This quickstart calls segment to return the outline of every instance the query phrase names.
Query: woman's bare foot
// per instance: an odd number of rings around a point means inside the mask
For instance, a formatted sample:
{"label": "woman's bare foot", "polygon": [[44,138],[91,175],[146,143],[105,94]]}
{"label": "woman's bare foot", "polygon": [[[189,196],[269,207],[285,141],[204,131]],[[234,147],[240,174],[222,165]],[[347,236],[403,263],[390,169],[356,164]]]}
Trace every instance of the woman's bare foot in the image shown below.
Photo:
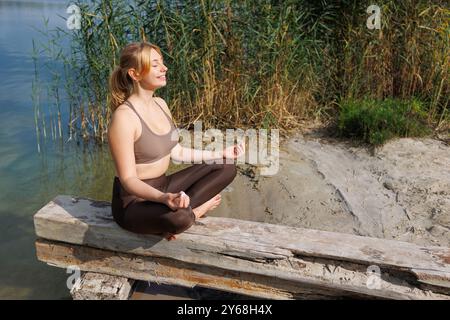
{"label": "woman's bare foot", "polygon": [[165,238],[169,241],[177,239],[175,238],[177,237],[173,234],[171,234],[167,237]]}
{"label": "woman's bare foot", "polygon": [[159,234],[167,240],[169,241],[173,240],[177,239],[176,238],[175,234],[172,234],[168,232],[165,233]]}
{"label": "woman's bare foot", "polygon": [[193,211],[196,216],[196,218],[200,218],[201,217],[209,211],[213,210],[214,209],[220,204],[221,200],[221,196],[219,193],[212,198],[206,202],[199,206],[193,209]]}

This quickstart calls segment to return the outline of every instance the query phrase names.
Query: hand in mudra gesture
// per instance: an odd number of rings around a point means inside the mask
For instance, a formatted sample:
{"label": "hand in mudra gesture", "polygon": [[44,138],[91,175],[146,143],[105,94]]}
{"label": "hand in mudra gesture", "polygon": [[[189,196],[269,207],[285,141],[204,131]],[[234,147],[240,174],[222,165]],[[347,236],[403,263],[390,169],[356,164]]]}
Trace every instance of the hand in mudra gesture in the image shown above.
{"label": "hand in mudra gesture", "polygon": [[182,191],[181,191],[177,193],[166,193],[165,196],[164,203],[173,210],[177,210],[179,208],[186,208],[188,207],[190,203],[190,199],[188,195]]}
{"label": "hand in mudra gesture", "polygon": [[243,154],[245,154],[245,143],[243,142],[238,143],[240,144],[236,144],[232,146],[228,147],[223,150],[223,158],[228,158],[235,159],[239,157]]}
{"label": "hand in mudra gesture", "polygon": [[[168,205],[172,210],[176,210],[179,208],[186,208],[188,207],[190,203],[190,199],[188,195],[182,191],[181,191],[177,193],[165,193],[164,198],[164,204]],[[162,236],[165,238],[169,241],[177,239],[175,235],[170,233],[166,233]]]}

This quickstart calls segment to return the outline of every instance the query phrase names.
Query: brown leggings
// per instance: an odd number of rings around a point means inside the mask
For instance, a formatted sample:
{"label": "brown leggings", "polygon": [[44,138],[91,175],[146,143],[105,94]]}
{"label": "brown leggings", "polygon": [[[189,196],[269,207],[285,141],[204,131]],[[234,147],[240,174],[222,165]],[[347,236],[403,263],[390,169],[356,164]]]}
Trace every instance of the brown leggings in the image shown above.
{"label": "brown leggings", "polygon": [[183,191],[190,197],[190,205],[186,208],[181,208],[174,210],[162,203],[149,201],[129,194],[122,186],[118,177],[114,178],[112,201],[112,214],[115,220],[122,228],[135,233],[165,235],[168,233],[175,234],[181,233],[191,227],[195,221],[196,217],[192,210],[204,203],[219,193],[234,180],[237,170],[234,163],[230,164],[207,164],[203,163],[194,165],[169,175],[163,175],[157,178],[142,180],[144,182],[154,187],[163,192],[175,193]]}

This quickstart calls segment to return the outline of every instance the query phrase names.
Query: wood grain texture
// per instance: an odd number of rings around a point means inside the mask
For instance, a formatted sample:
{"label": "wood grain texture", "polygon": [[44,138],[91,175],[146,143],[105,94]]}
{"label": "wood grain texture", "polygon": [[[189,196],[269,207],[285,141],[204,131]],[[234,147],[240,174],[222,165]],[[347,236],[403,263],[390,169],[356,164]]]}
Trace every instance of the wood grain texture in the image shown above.
{"label": "wood grain texture", "polygon": [[[113,220],[109,203],[68,196],[58,196],[35,214],[34,219],[36,234],[41,238],[73,245],[86,246],[112,252],[111,257],[120,253],[134,256],[138,259],[162,259],[184,263],[191,272],[207,268],[203,275],[214,270],[222,270],[248,276],[248,281],[258,277],[273,279],[287,285],[290,281],[297,288],[304,287],[311,294],[315,290],[329,297],[331,291],[343,296],[367,296],[397,299],[449,298],[450,278],[450,249],[436,246],[426,247],[404,242],[263,223],[226,218],[208,217],[198,220],[194,226],[177,236],[177,240],[169,242],[159,236],[134,234],[120,228]],[[381,289],[369,289],[366,284],[369,276],[368,269],[372,265],[381,269]],[[300,298],[294,290],[290,289],[281,294],[277,291],[273,297]],[[264,285],[267,290],[283,290],[266,279]],[[41,255],[42,260],[51,263],[51,256]],[[58,260],[58,264],[63,267],[62,262]]]}
{"label": "wood grain texture", "polygon": [[71,289],[70,292],[74,300],[127,300],[129,298],[134,280],[118,276],[113,276],[105,274],[93,272],[83,272],[80,278]]}

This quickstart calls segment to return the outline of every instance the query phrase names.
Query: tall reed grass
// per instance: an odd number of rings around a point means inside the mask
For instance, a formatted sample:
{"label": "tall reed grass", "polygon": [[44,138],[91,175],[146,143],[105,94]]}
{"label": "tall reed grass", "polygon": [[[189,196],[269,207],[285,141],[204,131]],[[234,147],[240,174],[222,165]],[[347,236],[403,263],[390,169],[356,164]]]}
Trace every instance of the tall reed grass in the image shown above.
{"label": "tall reed grass", "polygon": [[266,0],[250,1],[213,0],[159,1],[92,0],[75,2],[81,9],[82,21],[80,30],[56,30],[71,38],[70,53],[62,56],[65,66],[65,82],[70,100],[69,136],[79,136],[101,142],[105,141],[107,125],[111,115],[108,107],[107,77],[117,63],[120,49],[130,41],[147,41],[155,43],[162,48],[168,67],[168,85],[156,93],[167,101],[177,122],[188,129],[197,120],[202,120],[205,127],[278,128],[283,136],[301,127],[302,122],[314,119],[337,123],[341,101],[364,98],[383,100],[389,98],[421,100],[429,125],[438,130],[448,126],[450,10],[446,1],[400,1],[380,0],[382,28],[378,30],[369,30],[366,25],[366,10],[372,1],[329,0],[315,1],[300,0],[279,2]]}

